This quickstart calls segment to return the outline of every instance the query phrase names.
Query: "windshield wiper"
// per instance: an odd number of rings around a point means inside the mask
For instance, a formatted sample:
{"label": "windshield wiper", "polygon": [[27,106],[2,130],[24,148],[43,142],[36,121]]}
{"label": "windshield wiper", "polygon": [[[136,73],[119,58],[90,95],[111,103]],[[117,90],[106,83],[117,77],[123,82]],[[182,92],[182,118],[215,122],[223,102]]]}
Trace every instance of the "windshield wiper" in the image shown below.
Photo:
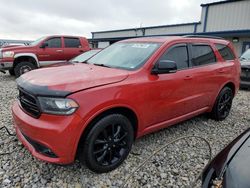
{"label": "windshield wiper", "polygon": [[92,65],[100,66],[104,67],[111,68],[110,66],[103,64],[99,64],[95,63]]}

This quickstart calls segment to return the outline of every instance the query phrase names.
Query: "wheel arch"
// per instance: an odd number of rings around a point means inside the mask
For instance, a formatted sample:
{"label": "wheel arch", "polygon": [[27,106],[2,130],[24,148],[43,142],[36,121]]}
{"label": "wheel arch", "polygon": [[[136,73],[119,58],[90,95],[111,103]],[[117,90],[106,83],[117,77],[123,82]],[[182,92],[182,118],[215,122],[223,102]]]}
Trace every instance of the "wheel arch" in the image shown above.
{"label": "wheel arch", "polygon": [[117,107],[113,107],[105,110],[94,116],[87,125],[81,134],[77,146],[76,156],[81,153],[82,149],[82,147],[81,147],[87,135],[95,123],[99,121],[102,118],[108,115],[113,114],[121,114],[128,118],[130,121],[133,127],[134,131],[134,140],[137,136],[138,128],[138,118],[135,112],[131,109],[127,107],[119,106]]}
{"label": "wheel arch", "polygon": [[32,53],[19,53],[21,54],[16,54],[14,57],[14,62],[13,67],[15,67],[17,63],[23,61],[27,61],[33,63],[36,67],[40,67],[39,64],[38,59],[36,55]]}
{"label": "wheel arch", "polygon": [[232,89],[234,97],[236,94],[236,87],[234,83],[232,82],[228,82],[225,84],[224,85],[221,89],[225,88],[226,87],[230,87],[228,88]]}

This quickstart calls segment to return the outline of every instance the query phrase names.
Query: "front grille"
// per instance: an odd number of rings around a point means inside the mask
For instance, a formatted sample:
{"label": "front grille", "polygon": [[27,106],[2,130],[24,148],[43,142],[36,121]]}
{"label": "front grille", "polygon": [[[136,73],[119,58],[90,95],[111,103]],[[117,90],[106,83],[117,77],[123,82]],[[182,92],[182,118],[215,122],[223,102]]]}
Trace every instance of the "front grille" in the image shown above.
{"label": "front grille", "polygon": [[30,115],[36,118],[38,118],[39,117],[41,113],[39,109],[39,106],[35,97],[20,89],[19,90],[19,98],[20,104],[24,111],[25,111]]}

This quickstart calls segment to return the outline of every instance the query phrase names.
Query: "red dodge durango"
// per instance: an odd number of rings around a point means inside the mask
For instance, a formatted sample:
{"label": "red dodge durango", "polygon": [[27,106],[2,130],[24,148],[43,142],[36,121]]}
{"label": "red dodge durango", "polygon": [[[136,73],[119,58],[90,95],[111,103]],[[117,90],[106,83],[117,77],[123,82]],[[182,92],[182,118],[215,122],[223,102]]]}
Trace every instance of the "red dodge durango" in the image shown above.
{"label": "red dodge durango", "polygon": [[99,173],[111,171],[117,167],[125,160],[129,153],[134,139],[193,117],[203,113],[209,113],[214,120],[223,120],[229,115],[233,99],[239,88],[240,64],[230,42],[219,38],[213,38],[206,36],[185,36],[183,37],[154,37],[129,39],[114,44],[103,50],[86,62],[58,67],[40,69],[29,72],[17,79],[19,98],[14,104],[12,109],[15,127],[19,139],[35,157],[48,162],[62,164],[72,163],[77,158],[93,171]]}

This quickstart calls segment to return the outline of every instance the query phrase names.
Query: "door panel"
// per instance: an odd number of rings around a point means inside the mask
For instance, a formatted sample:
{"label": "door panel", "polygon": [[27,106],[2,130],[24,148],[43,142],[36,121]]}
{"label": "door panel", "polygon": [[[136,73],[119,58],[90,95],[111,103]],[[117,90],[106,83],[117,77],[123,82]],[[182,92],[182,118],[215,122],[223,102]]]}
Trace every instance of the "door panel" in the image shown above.
{"label": "door panel", "polygon": [[62,41],[61,37],[53,37],[55,38],[51,38],[43,42],[47,44],[48,45],[44,48],[39,48],[38,53],[38,58],[41,65],[46,64],[50,64],[50,62],[62,61],[65,60],[64,53],[64,51],[62,47]]}
{"label": "door panel", "polygon": [[79,55],[84,52],[80,42],[80,39],[78,38],[68,37],[64,37],[64,51],[65,57],[68,61],[69,60]]}
{"label": "door panel", "polygon": [[190,70],[182,70],[175,73],[167,74],[163,74],[156,76],[152,75],[150,79],[151,79],[151,83],[150,90],[148,90],[148,94],[149,98],[148,107],[153,112],[152,116],[148,118],[147,122],[144,122],[148,125],[151,125],[172,119],[180,116],[190,112],[190,101],[193,96],[191,94],[193,88],[191,84],[193,79],[187,80],[185,78],[190,75]]}
{"label": "door panel", "polygon": [[191,65],[192,74],[193,78],[193,83],[192,81],[193,88],[192,95],[195,96],[190,102],[190,110],[192,111],[200,109],[211,105],[211,102],[214,96],[214,95],[220,86],[221,85],[220,80],[218,73],[220,71],[225,71],[221,68],[223,68],[221,64],[217,62],[216,56],[212,48],[209,44],[191,44],[190,48],[192,52]]}
{"label": "door panel", "polygon": [[148,106],[147,108],[153,111],[152,115],[147,117],[145,124],[149,126],[181,116],[190,112],[190,108],[189,106],[191,98],[193,97],[192,92],[193,88],[192,87],[193,78],[192,77],[192,70],[188,69],[189,60],[188,55],[188,49],[186,44],[178,44],[171,47],[160,57],[158,61],[163,60],[168,60],[176,62],[178,71],[175,73],[170,73],[154,75],[149,75],[149,81],[152,84],[149,84],[148,97]]}

